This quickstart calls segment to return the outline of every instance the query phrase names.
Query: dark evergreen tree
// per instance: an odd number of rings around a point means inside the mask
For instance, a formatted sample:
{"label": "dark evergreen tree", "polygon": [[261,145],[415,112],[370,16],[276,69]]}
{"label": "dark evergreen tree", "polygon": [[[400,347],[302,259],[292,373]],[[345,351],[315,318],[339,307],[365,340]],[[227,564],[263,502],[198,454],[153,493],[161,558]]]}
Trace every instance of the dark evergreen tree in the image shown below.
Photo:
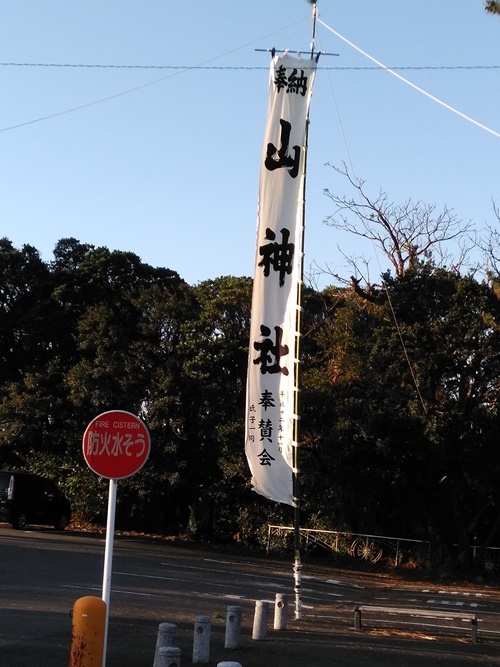
{"label": "dark evergreen tree", "polygon": [[397,530],[400,536],[436,541],[451,553],[453,544],[460,544],[462,560],[475,540],[491,540],[491,521],[497,522],[499,499],[493,480],[498,473],[493,434],[498,427],[498,374],[500,370],[499,301],[488,285],[427,265],[417,265],[395,280],[385,275],[385,291],[377,295],[379,303],[367,302],[353,292],[344,291],[336,297],[342,301],[323,336],[324,356],[328,360],[322,388],[320,408],[324,431],[317,425],[308,434],[305,453],[310,488],[308,504],[317,517],[335,527],[388,535]]}

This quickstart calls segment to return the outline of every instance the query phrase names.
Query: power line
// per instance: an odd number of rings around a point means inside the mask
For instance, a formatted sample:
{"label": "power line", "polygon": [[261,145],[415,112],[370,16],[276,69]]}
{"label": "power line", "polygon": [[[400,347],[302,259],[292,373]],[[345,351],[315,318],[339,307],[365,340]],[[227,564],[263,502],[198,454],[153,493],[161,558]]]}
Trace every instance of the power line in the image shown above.
{"label": "power line", "polygon": [[[184,65],[173,65],[105,64],[67,63],[34,63],[12,62],[1,62],[0,67],[53,68],[69,68],[108,69],[143,69],[164,70],[168,69],[173,70],[269,70],[268,66],[238,66]],[[349,70],[347,71],[380,70],[388,69],[395,70],[491,70],[500,69],[500,65],[454,65],[450,66],[442,65],[437,65],[433,66],[395,66],[391,67],[371,66],[342,66],[320,67],[324,70]]]}

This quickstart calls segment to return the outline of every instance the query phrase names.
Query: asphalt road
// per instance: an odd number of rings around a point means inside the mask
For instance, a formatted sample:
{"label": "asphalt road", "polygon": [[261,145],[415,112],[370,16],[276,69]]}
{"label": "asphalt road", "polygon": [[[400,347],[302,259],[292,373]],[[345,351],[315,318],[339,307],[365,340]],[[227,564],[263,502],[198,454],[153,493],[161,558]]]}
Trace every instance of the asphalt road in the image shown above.
{"label": "asphalt road", "polygon": [[[369,666],[442,664],[457,667],[468,665],[500,665],[500,590],[491,586],[445,586],[335,569],[332,565],[305,564],[303,575],[303,620],[294,622],[292,562],[259,556],[249,556],[221,549],[209,549],[163,541],[118,536],[114,543],[107,659],[107,667],[146,667],[153,664],[158,624],[165,621],[178,625],[177,645],[181,647],[183,665],[192,664],[193,621],[197,615],[210,615],[212,626],[211,665],[223,660],[239,660],[244,667],[274,667]],[[71,610],[76,600],[87,595],[102,596],[105,537],[71,532],[60,533],[41,528],[19,532],[0,524],[0,660],[3,667],[68,667],[71,638]],[[366,618],[366,629],[360,632],[353,629],[353,608],[360,603],[413,609],[477,614],[479,644],[470,644],[470,624],[459,618],[451,621],[431,617],[389,616]],[[276,593],[289,594],[288,628],[284,631],[273,631],[271,613],[267,640],[259,643],[251,639],[255,600],[269,600],[272,613]],[[227,606],[242,606],[242,649],[228,654],[223,645]]]}

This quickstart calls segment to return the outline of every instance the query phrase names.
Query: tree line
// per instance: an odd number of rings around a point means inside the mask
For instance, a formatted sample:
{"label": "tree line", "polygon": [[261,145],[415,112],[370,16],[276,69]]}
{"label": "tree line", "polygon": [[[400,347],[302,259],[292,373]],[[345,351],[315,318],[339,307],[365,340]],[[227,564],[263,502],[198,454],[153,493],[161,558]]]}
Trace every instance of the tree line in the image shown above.
{"label": "tree line", "polygon": [[[74,509],[89,522],[105,521],[107,485],[86,467],[82,453],[82,435],[93,417],[112,408],[130,411],[145,420],[152,437],[151,457],[138,474],[118,484],[117,529],[262,543],[269,523],[291,523],[291,508],[274,504],[252,492],[244,451],[244,412],[252,279],[227,276],[190,286],[171,270],[149,266],[132,253],[108,250],[69,238],[58,241],[51,262],[43,261],[36,249],[28,245],[16,249],[7,238],[0,241],[0,467],[22,468],[54,477],[71,499]],[[364,195],[363,183],[354,183],[362,196],[359,205],[349,198],[335,201],[338,214],[327,222],[345,230],[353,216],[363,223],[361,235],[377,237],[394,270],[385,272],[376,285],[364,281],[354,258],[352,278],[323,289],[305,288],[301,374],[301,448],[302,525],[309,528],[389,535],[431,541],[442,559],[468,563],[472,547],[500,546],[500,459],[498,455],[500,368],[500,287],[495,271],[480,281],[471,270],[445,262],[439,248],[455,229],[455,220],[418,205],[394,208],[383,199],[373,201]],[[489,247],[492,267],[496,237],[492,232]]]}

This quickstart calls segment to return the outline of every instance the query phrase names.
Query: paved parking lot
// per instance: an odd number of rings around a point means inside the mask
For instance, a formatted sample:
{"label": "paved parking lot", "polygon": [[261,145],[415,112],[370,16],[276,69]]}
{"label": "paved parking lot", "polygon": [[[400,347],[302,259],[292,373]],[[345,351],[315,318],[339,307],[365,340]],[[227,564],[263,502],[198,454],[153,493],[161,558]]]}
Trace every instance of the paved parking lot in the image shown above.
{"label": "paved parking lot", "polygon": [[[181,665],[192,664],[194,620],[197,615],[209,615],[211,622],[210,665],[225,660],[239,661],[243,667],[384,667],[392,665],[404,667],[500,665],[500,634],[483,632],[484,624],[479,625],[479,642],[473,645],[467,631],[449,631],[443,627],[399,625],[392,621],[384,627],[373,626],[358,632],[353,627],[354,602],[376,600],[378,604],[394,604],[395,600],[424,607],[474,609],[487,618],[493,631],[500,611],[500,596],[494,587],[445,587],[359,573],[340,571],[328,566],[304,566],[304,612],[302,621],[295,621],[289,611],[287,630],[273,630],[271,617],[265,641],[251,640],[255,599],[274,599],[275,594],[291,590],[291,563],[269,559],[264,554],[251,557],[218,549],[208,550],[160,541],[119,538],[115,539],[107,660],[107,667],[145,667],[152,666],[159,622],[168,621],[177,625],[176,643],[181,649]],[[2,550],[0,613],[0,653],[3,665],[10,667],[67,667],[69,659],[71,623],[69,613],[75,601],[84,595],[101,595],[104,537],[38,530],[19,533],[0,525],[0,543]],[[223,648],[227,605],[242,606],[242,640],[240,649],[230,650]]]}

